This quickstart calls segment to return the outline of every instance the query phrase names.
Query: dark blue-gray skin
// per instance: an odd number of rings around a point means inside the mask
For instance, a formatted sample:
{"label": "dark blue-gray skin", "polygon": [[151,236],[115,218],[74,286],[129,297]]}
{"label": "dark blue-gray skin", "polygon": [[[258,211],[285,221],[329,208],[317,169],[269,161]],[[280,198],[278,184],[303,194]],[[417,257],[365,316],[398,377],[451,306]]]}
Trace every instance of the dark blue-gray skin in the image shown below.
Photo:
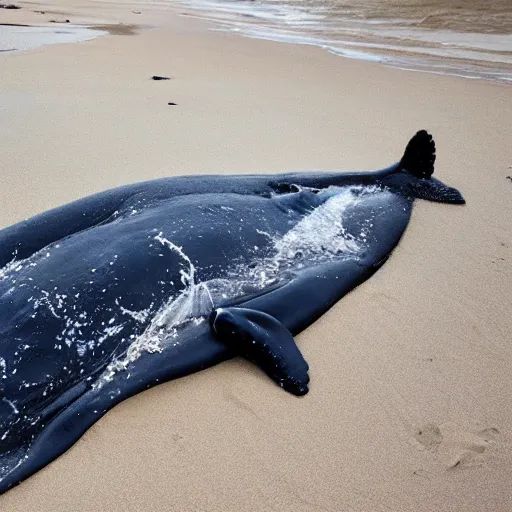
{"label": "dark blue-gray skin", "polygon": [[408,224],[415,198],[454,204],[465,203],[460,193],[432,177],[436,149],[430,134],[421,130],[411,139],[400,162],[380,171],[365,173],[305,173],[265,175],[175,177],[131,185],[97,194],[42,214],[0,231],[0,493],[21,482],[71,447],[89,427],[117,403],[152,386],[206,368],[239,354],[254,362],[280,386],[296,396],[308,393],[308,367],[293,338],[356,286],[366,280],[386,261]]}

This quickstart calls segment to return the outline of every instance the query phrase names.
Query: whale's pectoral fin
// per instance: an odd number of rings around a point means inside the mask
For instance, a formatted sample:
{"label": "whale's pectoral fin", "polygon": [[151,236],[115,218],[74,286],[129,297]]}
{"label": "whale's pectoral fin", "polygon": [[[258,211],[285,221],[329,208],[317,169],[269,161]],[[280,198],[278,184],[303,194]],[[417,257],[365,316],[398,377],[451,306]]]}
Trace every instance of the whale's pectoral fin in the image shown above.
{"label": "whale's pectoral fin", "polygon": [[294,395],[301,396],[307,394],[309,380],[308,371],[309,367],[299,350],[291,333],[285,326],[273,317],[263,312],[244,308],[231,307],[216,309],[212,314],[210,321],[214,335],[236,353],[243,356],[256,364],[279,385]]}

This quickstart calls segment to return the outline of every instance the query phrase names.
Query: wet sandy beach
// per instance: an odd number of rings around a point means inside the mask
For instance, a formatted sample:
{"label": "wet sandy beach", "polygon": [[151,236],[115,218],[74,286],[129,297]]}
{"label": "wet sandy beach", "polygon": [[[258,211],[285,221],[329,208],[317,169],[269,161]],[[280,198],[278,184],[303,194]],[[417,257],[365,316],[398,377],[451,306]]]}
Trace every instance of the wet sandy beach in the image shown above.
{"label": "wet sandy beach", "polygon": [[[193,18],[184,6],[117,2],[57,2],[21,4],[18,11],[0,11],[0,23],[48,24],[49,19],[70,20],[71,25],[112,25],[110,34],[77,44],[56,44],[25,52],[0,54],[0,152],[3,171],[0,204],[2,226],[91,193],[127,183],[164,176],[200,173],[248,173],[319,169],[372,170],[396,162],[410,136],[421,127],[431,131],[437,143],[436,177],[459,189],[468,201],[464,208],[418,201],[403,240],[384,267],[297,338],[311,369],[311,392],[301,400],[284,393],[256,368],[238,359],[142,393],[118,406],[95,425],[69,452],[16,488],[0,497],[0,511],[19,512],[112,510],[197,511],[340,511],[507,511],[511,509],[512,449],[511,363],[512,251],[512,148],[511,143],[512,87],[491,82],[399,70],[372,63],[341,58],[316,48],[246,38],[214,29],[218,26]],[[169,81],[151,81],[153,74],[171,77]]]}

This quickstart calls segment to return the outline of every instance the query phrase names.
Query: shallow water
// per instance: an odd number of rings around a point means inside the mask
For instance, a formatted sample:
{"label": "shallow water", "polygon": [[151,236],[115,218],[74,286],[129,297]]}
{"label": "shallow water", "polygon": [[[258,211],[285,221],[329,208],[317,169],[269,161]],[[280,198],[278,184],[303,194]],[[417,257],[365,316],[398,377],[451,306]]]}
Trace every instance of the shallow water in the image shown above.
{"label": "shallow water", "polygon": [[287,42],[322,46],[329,51],[347,57],[376,61],[401,68],[451,74],[472,78],[483,78],[505,82],[512,82],[512,1],[505,0],[341,0],[184,0],[185,5],[202,12],[201,16],[223,23],[225,30],[241,32],[247,36]]}
{"label": "shallow water", "polygon": [[4,52],[8,53],[16,51],[23,51],[32,50],[46,45],[55,44],[72,43],[90,40],[105,34],[105,31],[94,30],[86,27],[67,24],[64,26],[56,25],[55,27],[45,26],[0,25],[0,52]]}

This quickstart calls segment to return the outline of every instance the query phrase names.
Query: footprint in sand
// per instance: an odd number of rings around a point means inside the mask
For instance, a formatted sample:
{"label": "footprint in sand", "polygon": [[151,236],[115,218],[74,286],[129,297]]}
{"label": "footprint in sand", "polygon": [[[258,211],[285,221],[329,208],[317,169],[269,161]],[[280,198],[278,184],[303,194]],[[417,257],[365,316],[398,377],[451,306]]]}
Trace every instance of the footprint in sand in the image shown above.
{"label": "footprint in sand", "polygon": [[428,449],[434,449],[438,447],[441,443],[443,441],[443,437],[440,429],[437,425],[433,424],[428,424],[418,430],[414,436],[419,443],[424,447]]}
{"label": "footprint in sand", "polygon": [[452,470],[477,465],[481,463],[484,452],[495,442],[499,432],[497,428],[489,428],[482,430],[477,433],[473,433],[463,429],[460,425],[452,422],[448,422],[440,425],[428,424],[418,430],[413,436],[422,448],[435,453],[437,457],[448,470]]}

